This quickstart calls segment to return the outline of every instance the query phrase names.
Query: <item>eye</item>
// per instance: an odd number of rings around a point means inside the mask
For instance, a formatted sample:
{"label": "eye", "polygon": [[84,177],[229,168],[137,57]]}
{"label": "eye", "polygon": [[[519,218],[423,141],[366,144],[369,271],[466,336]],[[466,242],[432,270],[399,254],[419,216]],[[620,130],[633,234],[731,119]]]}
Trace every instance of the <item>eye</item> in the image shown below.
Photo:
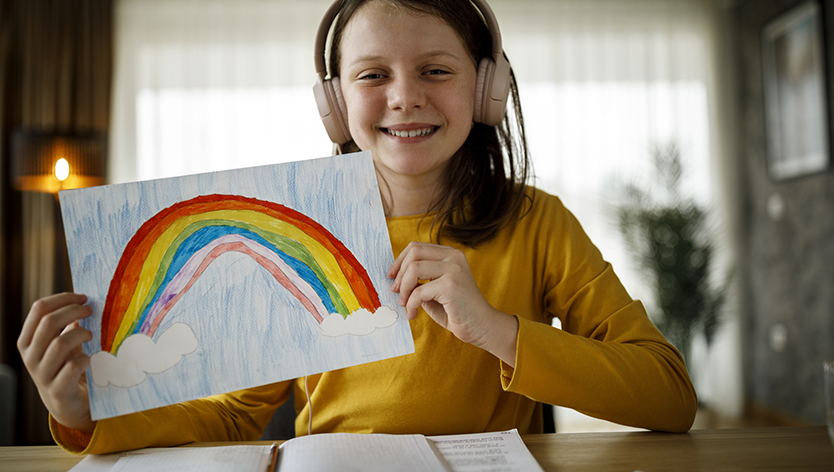
{"label": "eye", "polygon": [[368,73],[363,75],[359,76],[359,80],[376,80],[384,78],[383,74],[377,73]]}
{"label": "eye", "polygon": [[424,73],[427,75],[442,75],[449,74],[449,72],[443,69],[431,69],[427,71]]}

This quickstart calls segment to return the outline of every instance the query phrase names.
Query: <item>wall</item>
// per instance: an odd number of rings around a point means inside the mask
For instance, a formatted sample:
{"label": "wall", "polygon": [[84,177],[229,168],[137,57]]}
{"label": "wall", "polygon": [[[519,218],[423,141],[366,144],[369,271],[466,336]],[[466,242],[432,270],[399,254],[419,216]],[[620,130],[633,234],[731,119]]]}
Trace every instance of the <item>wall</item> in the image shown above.
{"label": "wall", "polygon": [[[834,170],[777,183],[768,177],[766,165],[766,144],[760,39],[762,25],[800,2],[789,0],[740,0],[735,5],[735,19],[737,26],[738,88],[740,96],[739,182],[743,196],[739,213],[744,220],[742,267],[744,309],[743,322],[745,391],[749,399],[813,423],[825,423],[822,362],[826,357],[834,357]],[[824,28],[828,35],[824,45],[828,70],[828,109],[833,110],[834,30],[834,0],[825,0],[823,4]],[[781,219],[768,214],[768,202],[780,198],[785,206]]]}

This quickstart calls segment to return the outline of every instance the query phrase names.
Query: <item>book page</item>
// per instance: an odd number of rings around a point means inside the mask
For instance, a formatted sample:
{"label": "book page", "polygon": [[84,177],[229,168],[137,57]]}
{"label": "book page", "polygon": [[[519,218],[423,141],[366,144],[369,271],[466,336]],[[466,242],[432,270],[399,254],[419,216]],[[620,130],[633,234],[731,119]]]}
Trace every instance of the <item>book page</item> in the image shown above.
{"label": "book page", "polygon": [[152,448],[98,456],[90,455],[74,467],[70,472],[145,472],[150,470],[157,471],[233,472],[240,471],[265,472],[272,459],[271,446],[241,446],[161,448]]}
{"label": "book page", "polygon": [[298,437],[281,444],[279,467],[280,472],[354,471],[381,472],[399,472],[450,471],[447,466],[426,438],[420,435],[354,434],[346,433],[335,433]]}
{"label": "book page", "polygon": [[445,459],[454,472],[516,472],[543,471],[521,439],[516,429],[508,431],[491,433],[484,433],[427,437],[434,444],[436,448]]}

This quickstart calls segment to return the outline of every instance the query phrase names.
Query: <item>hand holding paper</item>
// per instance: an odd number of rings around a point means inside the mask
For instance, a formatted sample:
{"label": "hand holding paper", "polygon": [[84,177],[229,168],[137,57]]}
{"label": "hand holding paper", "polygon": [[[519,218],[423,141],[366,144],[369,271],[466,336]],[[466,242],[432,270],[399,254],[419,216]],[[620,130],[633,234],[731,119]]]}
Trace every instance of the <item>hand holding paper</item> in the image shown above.
{"label": "hand holding paper", "polygon": [[518,325],[515,318],[494,308],[483,296],[474,279],[466,257],[462,252],[452,247],[432,244],[411,242],[400,254],[388,272],[388,276],[395,279],[391,290],[399,294],[399,304],[406,307],[408,320],[414,319],[421,307],[441,326],[453,333],[460,340],[488,351],[514,368]]}
{"label": "hand holding paper", "polygon": [[24,363],[32,378],[45,405],[56,420],[67,426],[86,432],[92,432],[94,425],[90,413],[87,384],[84,372],[89,363],[89,359],[82,351],[82,343],[90,339],[90,332],[78,326],[78,321],[91,315],[92,311],[89,307],[81,305],[86,302],[86,297],[82,295],[63,293],[44,298],[34,304],[24,323],[17,345]]}

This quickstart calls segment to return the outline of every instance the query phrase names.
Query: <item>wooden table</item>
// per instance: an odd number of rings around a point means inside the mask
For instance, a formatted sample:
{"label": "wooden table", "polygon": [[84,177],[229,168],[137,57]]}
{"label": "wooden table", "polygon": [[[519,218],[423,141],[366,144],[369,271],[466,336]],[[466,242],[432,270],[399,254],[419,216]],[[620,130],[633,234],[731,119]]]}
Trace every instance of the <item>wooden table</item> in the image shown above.
{"label": "wooden table", "polygon": [[834,451],[825,426],[705,430],[693,430],[686,434],[648,432],[533,435],[524,438],[525,443],[541,465],[547,471],[622,471],[631,472],[637,470],[648,472],[665,471],[815,471],[834,471]]}
{"label": "wooden table", "polygon": [[[637,470],[648,472],[667,471],[750,471],[754,470],[781,471],[834,471],[834,451],[825,426],[710,430],[697,430],[684,434],[674,434],[650,432],[586,433],[567,433],[523,436],[524,441],[545,471],[620,471],[631,472]],[[31,471],[68,471],[82,458],[65,453],[56,446],[32,446],[28,447],[0,447],[0,472]],[[269,444],[269,442],[254,442],[248,444]]]}

